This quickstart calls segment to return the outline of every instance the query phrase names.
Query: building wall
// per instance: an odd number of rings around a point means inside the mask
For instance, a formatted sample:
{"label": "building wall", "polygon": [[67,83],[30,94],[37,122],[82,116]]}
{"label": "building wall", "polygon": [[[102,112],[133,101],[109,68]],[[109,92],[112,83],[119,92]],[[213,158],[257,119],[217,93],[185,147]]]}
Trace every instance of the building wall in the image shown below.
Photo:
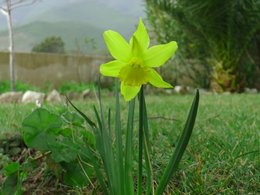
{"label": "building wall", "polygon": [[[71,81],[80,82],[92,82],[96,81],[99,75],[99,65],[109,60],[108,56],[102,56],[96,55],[86,56],[64,55],[55,54],[35,53],[15,53],[16,77],[17,80],[41,87],[51,84],[54,87],[58,87],[62,83]],[[0,81],[5,80],[9,80],[9,53],[4,52],[0,52]]]}

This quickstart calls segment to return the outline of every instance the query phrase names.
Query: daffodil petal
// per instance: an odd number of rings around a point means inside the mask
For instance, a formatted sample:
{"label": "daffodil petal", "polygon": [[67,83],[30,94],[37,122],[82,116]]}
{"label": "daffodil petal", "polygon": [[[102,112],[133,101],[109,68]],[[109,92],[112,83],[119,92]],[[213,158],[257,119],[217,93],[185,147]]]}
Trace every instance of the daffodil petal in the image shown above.
{"label": "daffodil petal", "polygon": [[126,101],[130,101],[132,99],[137,95],[140,90],[141,86],[133,86],[125,85],[122,81],[121,84],[121,93]]}
{"label": "daffodil petal", "polygon": [[130,46],[122,36],[118,33],[114,31],[110,30],[104,32],[103,36],[108,49],[113,57],[116,59],[127,62],[125,61],[129,60],[129,58],[131,50],[131,48]]}
{"label": "daffodil petal", "polygon": [[150,41],[150,39],[148,33],[144,24],[141,18],[140,18],[138,26],[136,31],[135,31],[134,35],[138,41],[140,45],[140,47],[144,50],[148,48]]}
{"label": "daffodil petal", "polygon": [[166,44],[165,44],[154,46],[150,48],[144,53],[143,58],[143,62],[145,66],[152,67],[158,67],[164,64],[175,52],[178,47],[176,42],[174,41],[171,42]]}
{"label": "daffodil petal", "polygon": [[137,36],[133,36],[132,39],[131,47],[131,51],[132,57],[136,57],[139,58],[141,57],[143,53],[143,49],[142,49],[140,44],[137,38],[135,37]]}
{"label": "daffodil petal", "polygon": [[160,88],[171,88],[174,87],[170,84],[164,81],[162,78],[155,70],[151,69],[149,73],[149,83],[150,83],[154,86]]}
{"label": "daffodil petal", "polygon": [[100,73],[105,76],[118,77],[119,73],[121,69],[121,68],[126,64],[122,62],[117,60],[115,60],[110,62],[109,62],[101,65],[100,68]]}

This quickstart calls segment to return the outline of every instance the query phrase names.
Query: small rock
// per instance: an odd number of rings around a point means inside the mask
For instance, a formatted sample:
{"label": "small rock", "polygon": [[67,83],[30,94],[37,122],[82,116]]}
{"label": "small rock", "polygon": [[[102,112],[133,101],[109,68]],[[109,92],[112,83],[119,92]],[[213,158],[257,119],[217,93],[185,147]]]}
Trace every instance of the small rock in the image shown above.
{"label": "small rock", "polygon": [[57,90],[55,90],[55,89],[51,91],[48,95],[46,99],[46,101],[47,101],[51,103],[61,103],[62,102],[62,98],[60,94]]}
{"label": "small rock", "polygon": [[17,103],[21,101],[23,94],[22,92],[6,92],[8,93],[4,93],[0,95],[0,103]]}
{"label": "small rock", "polygon": [[42,104],[44,100],[45,96],[45,94],[43,93],[32,91],[26,91],[23,96],[22,99],[22,103],[35,103]]}
{"label": "small rock", "polygon": [[226,91],[221,94],[225,95],[231,95],[231,92],[230,91]]}
{"label": "small rock", "polygon": [[258,93],[257,89],[253,88],[252,89],[248,88],[245,88],[245,93],[250,94],[257,94]]}
{"label": "small rock", "polygon": [[[201,95],[204,94],[204,95],[208,95],[213,94],[213,93],[205,89],[201,88],[199,88],[199,91]],[[216,93],[215,92],[215,94],[216,94]]]}
{"label": "small rock", "polygon": [[80,98],[81,94],[80,93],[74,92],[70,92],[65,95],[71,100],[79,100],[81,97]]}
{"label": "small rock", "polygon": [[184,86],[178,86],[178,85],[174,87],[174,92],[178,93],[179,94],[186,94],[187,92],[187,88]]}
{"label": "small rock", "polygon": [[165,89],[165,92],[167,95],[171,95],[173,92],[173,90],[171,89]]}
{"label": "small rock", "polygon": [[83,91],[82,94],[82,99],[86,99],[90,94],[91,90],[90,92],[90,89],[87,89]]}
{"label": "small rock", "polygon": [[188,86],[186,88],[188,94],[194,94],[196,90],[192,87]]}

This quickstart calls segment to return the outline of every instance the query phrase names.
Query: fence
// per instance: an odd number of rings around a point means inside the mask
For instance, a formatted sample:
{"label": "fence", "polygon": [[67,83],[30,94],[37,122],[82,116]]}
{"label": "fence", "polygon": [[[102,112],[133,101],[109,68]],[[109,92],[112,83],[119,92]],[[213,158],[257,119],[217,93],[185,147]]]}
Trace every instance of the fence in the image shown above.
{"label": "fence", "polygon": [[[92,82],[96,80],[99,74],[98,69],[99,69],[99,65],[109,60],[107,56],[92,55],[88,56],[64,55],[56,54],[34,53],[15,53],[16,78],[17,80],[41,87],[46,86],[46,84],[50,84],[54,87],[58,87],[62,83],[70,81],[81,82]],[[0,52],[0,81],[9,79],[9,52]]]}

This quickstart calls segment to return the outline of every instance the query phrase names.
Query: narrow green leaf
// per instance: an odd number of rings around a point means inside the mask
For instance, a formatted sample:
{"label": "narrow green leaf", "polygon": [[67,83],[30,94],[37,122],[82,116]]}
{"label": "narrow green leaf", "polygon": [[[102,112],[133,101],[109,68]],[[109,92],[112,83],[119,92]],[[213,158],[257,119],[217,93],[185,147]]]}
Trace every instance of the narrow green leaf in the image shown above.
{"label": "narrow green leaf", "polygon": [[116,161],[115,161],[117,169],[116,168],[117,174],[117,185],[118,193],[121,194],[125,194],[124,189],[124,174],[125,176],[124,169],[123,151],[122,148],[122,138],[121,125],[120,106],[119,97],[118,82],[116,82],[116,98],[115,107],[116,111],[115,116],[115,127],[116,143],[115,141],[116,147]]}
{"label": "narrow green leaf", "polygon": [[[77,187],[82,186],[80,187],[86,186],[87,183],[88,185],[88,181],[85,176],[82,170],[82,169],[77,161],[74,161],[70,162],[61,162],[61,166],[63,167],[64,171],[64,181],[67,185]],[[84,167],[85,169],[92,178],[93,176],[93,170],[92,168],[88,168]]]}
{"label": "narrow green leaf", "polygon": [[146,166],[147,174],[147,182],[146,193],[147,195],[154,194],[153,177],[152,165],[150,155],[149,156],[151,147],[150,146],[149,132],[148,121],[146,105],[145,98],[143,95],[143,113],[143,118],[144,136],[144,140],[143,138],[144,144],[144,153]]}
{"label": "narrow green leaf", "polygon": [[143,193],[142,188],[143,185],[142,180],[142,172],[143,164],[142,166],[143,154],[143,116],[144,118],[143,113],[144,105],[143,107],[144,102],[143,85],[139,93],[139,125],[138,146],[139,151],[138,158],[138,173],[137,190],[137,194],[140,195]]}
{"label": "narrow green leaf", "polygon": [[101,134],[102,132],[102,122],[97,110],[97,109],[94,105],[94,111],[98,124],[98,128],[100,131]]}
{"label": "narrow green leaf", "polygon": [[133,160],[132,154],[133,144],[133,134],[134,118],[135,100],[135,98],[131,100],[129,104],[128,119],[127,124],[126,141],[125,148],[126,146],[125,157],[125,190],[129,195],[133,195],[134,193],[134,186],[132,174]]}
{"label": "narrow green leaf", "polygon": [[105,171],[108,181],[109,186],[110,190],[112,188],[113,174],[113,167],[110,167],[114,165],[111,162],[112,160],[109,148],[108,148],[110,144],[109,143],[109,138],[108,136],[105,140],[104,131],[105,131],[103,128],[101,119],[96,108],[97,107],[94,107],[94,111],[98,122],[99,128],[99,130],[96,134],[97,144],[97,148],[100,155],[102,159],[104,166]]}
{"label": "narrow green leaf", "polygon": [[194,100],[187,119],[186,122],[185,127],[179,140],[177,144],[177,146],[167,166],[162,177],[156,190],[156,195],[162,195],[171,177],[176,170],[185,150],[188,143],[194,126],[198,108],[199,102],[199,90],[197,90],[196,93]]}
{"label": "narrow green leaf", "polygon": [[88,117],[82,112],[70,101],[68,97],[66,97],[68,102],[69,102],[74,109],[81,115],[92,128],[95,128],[96,126],[96,124]]}
{"label": "narrow green leaf", "polygon": [[99,184],[100,184],[104,194],[106,195],[110,194],[108,192],[107,185],[104,180],[105,177],[103,175],[101,171],[101,166],[102,166],[95,155],[91,153],[90,157],[92,164],[93,164],[97,179],[98,179]]}
{"label": "narrow green leaf", "polygon": [[109,134],[110,138],[111,136],[111,110],[109,107],[108,112],[108,121],[107,121]]}
{"label": "narrow green leaf", "polygon": [[[112,139],[113,138],[109,137],[109,133],[107,128],[104,114],[103,109],[103,107],[101,99],[101,95],[100,86],[98,89],[98,99],[100,116],[100,120],[101,124],[100,129],[101,136],[100,137],[101,140],[100,141],[102,144],[102,148],[103,156],[101,155],[105,168],[106,173],[109,185],[110,193],[111,194],[116,194],[117,190],[117,184],[118,184],[116,175],[116,171],[118,168],[116,165],[115,159],[114,157],[112,143]],[[98,113],[96,109],[96,114],[98,117]]]}
{"label": "narrow green leaf", "polygon": [[62,116],[63,120],[67,123],[70,124],[74,125],[72,126],[82,127],[82,126],[84,123],[84,118],[82,116],[75,112],[71,112],[67,111],[63,113]]}

